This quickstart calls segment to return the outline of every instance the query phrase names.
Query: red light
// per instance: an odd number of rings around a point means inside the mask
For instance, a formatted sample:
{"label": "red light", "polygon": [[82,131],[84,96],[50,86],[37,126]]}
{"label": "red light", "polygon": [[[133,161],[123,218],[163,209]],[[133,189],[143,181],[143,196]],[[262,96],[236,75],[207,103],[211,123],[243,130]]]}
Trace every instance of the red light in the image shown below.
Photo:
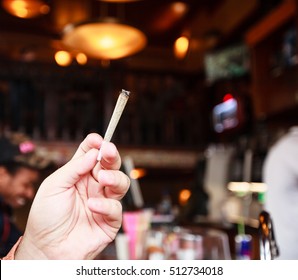
{"label": "red light", "polygon": [[226,94],[225,94],[223,98],[223,102],[225,102],[231,99],[234,99],[233,95],[229,93],[228,93]]}

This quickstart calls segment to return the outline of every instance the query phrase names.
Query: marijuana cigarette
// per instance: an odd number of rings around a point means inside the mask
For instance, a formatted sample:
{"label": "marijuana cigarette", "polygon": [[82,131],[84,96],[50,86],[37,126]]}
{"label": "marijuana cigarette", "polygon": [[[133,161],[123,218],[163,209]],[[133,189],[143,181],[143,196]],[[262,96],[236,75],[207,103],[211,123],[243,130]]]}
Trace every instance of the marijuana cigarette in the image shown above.
{"label": "marijuana cigarette", "polygon": [[[111,118],[109,123],[108,127],[104,136],[104,142],[110,142],[116,127],[118,123],[124,109],[130,94],[130,92],[126,90],[122,89],[122,90],[120,93]],[[97,159],[99,161],[101,160],[102,156],[101,150],[103,145],[102,145],[99,150],[98,156]]]}

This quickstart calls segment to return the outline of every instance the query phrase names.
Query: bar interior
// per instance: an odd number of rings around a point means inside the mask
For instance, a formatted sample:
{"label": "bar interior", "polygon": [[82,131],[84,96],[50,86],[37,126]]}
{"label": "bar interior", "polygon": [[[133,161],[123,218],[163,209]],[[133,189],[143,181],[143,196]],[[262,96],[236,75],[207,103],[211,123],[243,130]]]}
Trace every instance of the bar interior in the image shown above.
{"label": "bar interior", "polygon": [[[266,207],[269,185],[264,182],[264,163],[270,149],[293,125],[298,124],[297,34],[298,0],[203,0],[162,1],[38,0],[34,1],[22,0],[23,6],[12,5],[14,1],[0,0],[0,135],[18,131],[30,136],[44,153],[58,167],[67,162],[82,139],[92,131],[104,136],[120,91],[124,88],[130,92],[128,101],[111,140],[119,149],[122,159],[122,169],[131,179],[130,189],[122,201],[123,211],[123,224],[115,239],[96,259],[169,259],[226,260],[247,259],[251,260],[274,259],[283,254],[283,243],[275,217]],[[20,229],[24,230],[30,207],[27,205],[13,211],[14,220]],[[103,40],[107,35],[116,36],[108,42]]]}

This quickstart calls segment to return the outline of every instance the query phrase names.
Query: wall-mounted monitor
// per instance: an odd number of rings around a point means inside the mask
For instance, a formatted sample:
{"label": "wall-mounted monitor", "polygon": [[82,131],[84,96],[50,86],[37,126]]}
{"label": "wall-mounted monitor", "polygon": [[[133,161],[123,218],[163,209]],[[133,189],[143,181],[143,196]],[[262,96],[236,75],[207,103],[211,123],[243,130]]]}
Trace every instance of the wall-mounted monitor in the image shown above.
{"label": "wall-mounted monitor", "polygon": [[248,101],[240,97],[236,97],[229,93],[224,95],[222,102],[214,106],[212,110],[212,123],[214,131],[219,134],[227,132],[239,131],[245,129],[249,124],[251,116],[251,112],[249,111],[249,107],[247,103]]}
{"label": "wall-mounted monitor", "polygon": [[237,127],[239,123],[238,114],[238,104],[235,98],[231,97],[231,98],[215,106],[213,109],[212,115],[213,119],[213,125],[215,132],[220,133],[221,133],[227,130]]}
{"label": "wall-mounted monitor", "polygon": [[247,46],[243,44],[234,45],[217,51],[211,52],[206,54],[204,60],[204,64],[207,81],[212,83],[223,79],[228,79],[237,77],[241,77],[249,73],[250,69],[250,60],[249,51]]}

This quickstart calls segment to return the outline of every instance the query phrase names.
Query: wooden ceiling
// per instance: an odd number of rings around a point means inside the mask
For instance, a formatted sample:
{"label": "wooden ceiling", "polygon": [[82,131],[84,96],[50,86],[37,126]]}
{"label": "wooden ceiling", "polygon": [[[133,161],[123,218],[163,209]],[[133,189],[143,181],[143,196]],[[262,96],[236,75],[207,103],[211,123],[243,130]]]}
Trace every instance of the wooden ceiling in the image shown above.
{"label": "wooden ceiling", "polygon": [[[135,1],[123,4],[115,3],[108,3],[97,0],[46,0],[50,7],[50,12],[45,15],[31,19],[20,19],[9,14],[0,6],[0,57],[7,59],[20,59],[54,63],[53,57],[54,51],[64,47],[61,43],[61,35],[65,25],[102,16],[111,16],[121,18],[144,31],[148,39],[148,45],[144,50],[130,57],[120,61],[128,67],[144,68],[156,70],[179,69],[185,71],[197,71],[201,69],[204,53],[226,39],[231,37],[244,23],[252,17],[258,8],[260,0],[247,0],[243,1],[235,0],[183,0],[187,7],[186,12],[180,15],[174,13],[170,6],[177,1],[167,0],[147,0]],[[189,53],[183,62],[175,60],[172,50],[175,39],[185,31],[191,38]]]}

